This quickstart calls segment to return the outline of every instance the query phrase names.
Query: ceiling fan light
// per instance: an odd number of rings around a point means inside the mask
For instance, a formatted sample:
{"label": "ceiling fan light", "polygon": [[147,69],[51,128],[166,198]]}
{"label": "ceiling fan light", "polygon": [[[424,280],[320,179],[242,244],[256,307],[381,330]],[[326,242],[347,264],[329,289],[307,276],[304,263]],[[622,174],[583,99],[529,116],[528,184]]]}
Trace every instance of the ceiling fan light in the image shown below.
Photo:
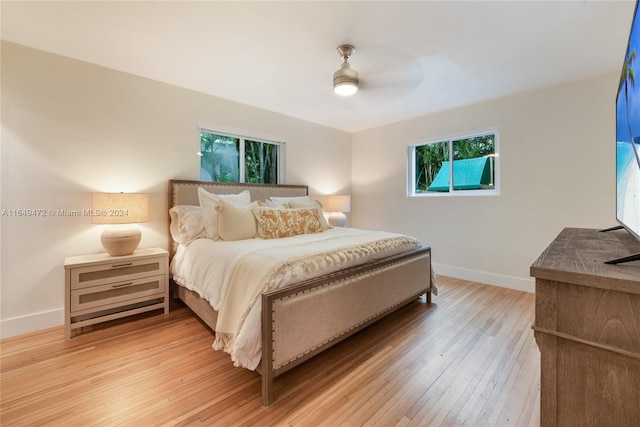
{"label": "ceiling fan light", "polygon": [[334,92],[339,95],[342,96],[348,96],[352,95],[356,93],[358,89],[358,86],[352,83],[342,83],[340,84],[334,85]]}
{"label": "ceiling fan light", "polygon": [[339,95],[344,96],[349,96],[354,94],[359,89],[359,78],[358,74],[355,70],[351,69],[349,63],[345,60],[340,69],[334,73],[333,80],[334,92]]}

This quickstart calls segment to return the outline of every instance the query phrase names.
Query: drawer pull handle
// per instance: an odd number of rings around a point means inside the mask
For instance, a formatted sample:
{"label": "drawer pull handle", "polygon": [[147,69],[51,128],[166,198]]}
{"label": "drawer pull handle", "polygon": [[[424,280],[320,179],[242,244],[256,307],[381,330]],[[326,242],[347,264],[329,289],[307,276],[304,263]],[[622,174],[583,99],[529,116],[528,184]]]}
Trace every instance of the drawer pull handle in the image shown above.
{"label": "drawer pull handle", "polygon": [[130,266],[134,263],[130,262],[129,263],[115,264],[112,265],[112,268],[118,268]]}
{"label": "drawer pull handle", "polygon": [[128,283],[124,283],[112,285],[112,289],[119,288],[128,287],[126,286],[130,286],[134,283],[132,282],[126,282]]}

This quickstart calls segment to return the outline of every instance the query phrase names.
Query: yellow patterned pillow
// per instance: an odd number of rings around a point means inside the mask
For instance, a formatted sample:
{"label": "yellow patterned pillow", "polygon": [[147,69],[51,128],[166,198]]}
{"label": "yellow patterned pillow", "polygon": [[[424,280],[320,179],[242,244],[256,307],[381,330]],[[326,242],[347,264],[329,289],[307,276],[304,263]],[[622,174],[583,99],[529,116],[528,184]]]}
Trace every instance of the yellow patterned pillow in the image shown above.
{"label": "yellow patterned pillow", "polygon": [[267,239],[271,239],[289,237],[302,234],[308,234],[321,233],[323,229],[319,216],[318,209],[309,208],[297,209],[276,209],[264,207],[251,209],[257,221],[257,237]]}
{"label": "yellow patterned pillow", "polygon": [[318,209],[320,221],[324,231],[333,227],[328,224],[324,216],[323,211],[322,205],[319,201],[303,202],[299,202],[294,200],[288,203],[289,208],[314,208]]}

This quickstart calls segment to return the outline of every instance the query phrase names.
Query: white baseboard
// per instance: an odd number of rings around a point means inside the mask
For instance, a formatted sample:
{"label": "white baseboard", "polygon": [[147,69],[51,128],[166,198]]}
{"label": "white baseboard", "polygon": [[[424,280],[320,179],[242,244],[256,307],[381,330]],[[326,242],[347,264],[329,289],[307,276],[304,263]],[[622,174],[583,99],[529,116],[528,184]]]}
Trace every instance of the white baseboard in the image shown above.
{"label": "white baseboard", "polygon": [[[508,288],[531,293],[535,293],[535,283],[533,278],[528,279],[485,272],[438,264],[433,263],[436,274],[437,274]],[[13,318],[0,321],[0,338],[5,338],[62,325],[64,324],[64,309],[59,309]]]}
{"label": "white baseboard", "polygon": [[434,263],[433,267],[436,273],[441,275],[453,277],[502,287],[531,293],[535,293],[535,282],[533,278],[523,278],[503,275],[473,270],[452,266],[443,265]]}
{"label": "white baseboard", "polygon": [[0,321],[0,338],[5,338],[49,328],[62,325],[64,324],[64,308],[32,314],[24,316],[7,319]]}

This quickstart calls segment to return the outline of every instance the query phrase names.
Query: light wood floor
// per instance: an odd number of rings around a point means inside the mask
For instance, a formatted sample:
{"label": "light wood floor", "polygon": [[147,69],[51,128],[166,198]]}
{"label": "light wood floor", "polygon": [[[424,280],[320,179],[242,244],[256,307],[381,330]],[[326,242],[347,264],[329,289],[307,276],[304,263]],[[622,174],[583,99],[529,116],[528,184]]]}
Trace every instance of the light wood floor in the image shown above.
{"label": "light wood floor", "polygon": [[274,381],[276,402],[268,407],[261,406],[259,374],[232,366],[228,355],[212,350],[212,334],[178,301],[169,315],[142,315],[101,326],[65,342],[62,326],[1,341],[1,392],[0,425],[62,425],[67,426],[124,425],[148,426],[159,425],[271,425],[312,426],[323,425],[518,426],[539,425],[539,380],[540,358],[530,327],[533,322],[534,295],[441,276],[439,283],[440,295],[433,298],[434,305],[420,299]]}

